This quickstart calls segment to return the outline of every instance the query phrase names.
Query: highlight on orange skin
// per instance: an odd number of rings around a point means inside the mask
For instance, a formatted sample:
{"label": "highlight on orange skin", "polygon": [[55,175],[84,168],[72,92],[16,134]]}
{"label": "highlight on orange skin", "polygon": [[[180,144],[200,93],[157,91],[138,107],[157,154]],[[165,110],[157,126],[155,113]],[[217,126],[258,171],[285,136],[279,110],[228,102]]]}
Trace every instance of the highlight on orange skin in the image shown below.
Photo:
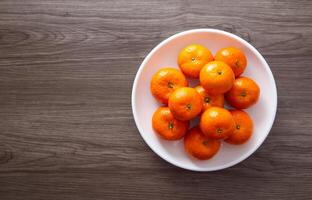
{"label": "highlight on orange skin", "polygon": [[187,76],[193,78],[198,78],[199,76],[200,71],[205,64],[211,61],[213,61],[214,58],[209,49],[208,49],[202,45],[197,44],[193,44],[187,46],[181,50],[178,56],[178,64],[182,72]]}
{"label": "highlight on orange skin", "polygon": [[216,155],[220,148],[221,143],[219,140],[215,140],[205,137],[202,133],[199,127],[194,127],[188,131],[184,138],[184,146],[187,153],[196,158],[202,160],[206,160],[211,158],[215,155]]}
{"label": "highlight on orange skin", "polygon": [[179,88],[172,93],[169,98],[168,105],[175,118],[179,120],[184,121],[190,120],[194,118],[201,112],[202,108],[202,98],[198,92],[193,88],[187,87],[181,87],[183,88]]}
{"label": "highlight on orange skin", "polygon": [[188,83],[183,73],[177,69],[173,68],[162,68],[154,74],[151,80],[150,89],[152,94],[160,103],[167,104],[168,102],[169,97],[174,90],[181,87],[185,87],[189,84]]}
{"label": "highlight on orange skin", "polygon": [[248,141],[250,138],[252,134],[253,130],[253,122],[250,116],[245,112],[241,110],[230,110],[235,122],[235,128],[234,132],[230,137],[225,140],[227,143],[234,144],[242,144]]}
{"label": "highlight on orange skin", "polygon": [[205,65],[202,69],[200,73],[200,84],[204,87],[206,91],[213,95],[222,94],[230,90],[232,86],[235,79],[235,78],[234,74],[232,70],[226,63],[219,61],[212,61]]}
{"label": "highlight on orange skin", "polygon": [[207,92],[201,85],[199,85],[195,87],[195,89],[202,97],[203,104],[203,108],[202,110],[204,111],[211,107],[224,107],[224,95],[222,94],[212,95]]}
{"label": "highlight on orange skin", "polygon": [[184,138],[183,137],[187,131],[189,126],[189,122],[185,121],[183,122],[179,120],[175,119],[173,115],[168,107],[161,107],[157,109],[153,115],[152,120],[152,124],[153,128],[157,134],[161,136],[163,139],[170,140],[178,140],[182,138]]}

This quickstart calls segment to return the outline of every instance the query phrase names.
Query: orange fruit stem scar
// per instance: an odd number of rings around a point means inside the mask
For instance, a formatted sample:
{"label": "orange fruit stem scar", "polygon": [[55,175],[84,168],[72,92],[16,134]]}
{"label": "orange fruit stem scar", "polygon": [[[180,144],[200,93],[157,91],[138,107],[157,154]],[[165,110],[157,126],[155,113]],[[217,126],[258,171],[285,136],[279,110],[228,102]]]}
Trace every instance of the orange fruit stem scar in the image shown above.
{"label": "orange fruit stem scar", "polygon": [[227,143],[234,144],[242,144],[248,141],[252,134],[253,130],[253,122],[250,116],[245,112],[241,110],[232,110],[230,111],[234,119],[235,123],[235,128],[234,132],[230,137],[225,140]]}
{"label": "orange fruit stem scar", "polygon": [[212,61],[205,65],[201,70],[199,80],[200,78],[200,83],[203,87],[208,93],[213,95],[222,94],[230,90],[232,86],[235,79],[235,78],[234,74],[232,70],[226,63],[219,61]]}
{"label": "orange fruit stem scar", "polygon": [[211,158],[219,151],[221,143],[220,141],[211,139],[204,136],[199,127],[195,127],[190,130],[187,133],[184,139],[184,145],[186,152],[198,159],[203,160],[209,159]]}
{"label": "orange fruit stem scar", "polygon": [[202,114],[202,115],[200,119],[200,127],[204,135],[210,138],[215,139],[225,139],[229,137],[229,136],[233,134],[235,127],[235,122],[230,112],[227,110],[223,108],[216,107],[212,107],[208,109]]}
{"label": "orange fruit stem scar", "polygon": [[187,76],[191,78],[198,78],[199,76],[200,71],[205,64],[211,61],[213,61],[214,58],[209,49],[208,49],[202,45],[197,44],[193,44],[187,46],[181,50],[178,56],[178,64],[182,72]]}
{"label": "orange fruit stem scar", "polygon": [[179,120],[175,119],[173,115],[168,107],[161,107],[157,109],[153,115],[152,120],[152,124],[153,128],[158,135],[167,140],[176,140],[180,139],[184,136],[187,131],[189,126],[189,122],[183,122]]}
{"label": "orange fruit stem scar", "polygon": [[167,104],[168,102],[169,97],[174,90],[181,87],[185,87],[189,84],[188,83],[185,77],[182,72],[181,73],[178,69],[170,68],[162,68],[154,74],[151,80],[150,87],[151,92],[152,94],[160,103]]}
{"label": "orange fruit stem scar", "polygon": [[249,78],[245,77],[238,77],[234,82],[233,86],[225,95],[225,97],[228,103],[232,106],[238,109],[245,109],[253,105],[258,101],[260,94],[260,89],[256,82]]}
{"label": "orange fruit stem scar", "polygon": [[194,118],[201,112],[202,108],[202,98],[198,92],[193,88],[187,87],[181,87],[183,88],[179,88],[172,93],[169,98],[168,105],[175,118],[184,121],[190,120]]}
{"label": "orange fruit stem scar", "polygon": [[247,60],[245,55],[240,49],[233,47],[226,47],[228,48],[223,48],[221,49],[216,53],[215,60],[222,61],[229,65],[232,69],[235,75],[235,77],[237,77],[239,76],[244,72],[247,65]]}

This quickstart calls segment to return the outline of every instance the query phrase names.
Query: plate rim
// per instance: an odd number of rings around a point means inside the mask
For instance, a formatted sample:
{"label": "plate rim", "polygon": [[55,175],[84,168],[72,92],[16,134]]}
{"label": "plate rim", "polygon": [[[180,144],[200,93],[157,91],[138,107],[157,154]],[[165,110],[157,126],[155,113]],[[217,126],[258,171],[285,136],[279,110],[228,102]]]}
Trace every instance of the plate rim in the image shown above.
{"label": "plate rim", "polygon": [[[232,33],[227,32],[222,30],[209,28],[202,29],[193,29],[177,33],[169,37],[162,41],[151,50],[145,57],[138,70],[135,76],[132,88],[131,99],[132,115],[133,113],[135,123],[138,130],[145,143],[146,143],[153,152],[161,158],[175,166],[188,170],[201,172],[216,171],[228,168],[233,166],[241,162],[249,157],[258,150],[270,133],[274,123],[276,117],[277,107],[277,89],[275,80],[272,72],[268,64],[264,58],[257,49],[248,42],[240,37]],[[177,162],[168,158],[168,157],[164,155],[160,155],[157,150],[154,146],[150,145],[147,139],[144,135],[141,126],[139,126],[137,113],[135,108],[136,96],[135,96],[137,89],[138,80],[142,72],[144,67],[154,53],[164,45],[172,40],[185,35],[195,33],[201,33],[199,32],[212,33],[219,33],[237,40],[245,45],[252,50],[252,51],[260,60],[264,65],[266,71],[268,72],[270,81],[273,83],[274,97],[274,110],[272,119],[269,123],[269,129],[262,141],[259,142],[257,146],[246,153],[239,159],[217,167],[212,167],[208,169],[202,168],[197,168],[189,167],[181,165]]]}

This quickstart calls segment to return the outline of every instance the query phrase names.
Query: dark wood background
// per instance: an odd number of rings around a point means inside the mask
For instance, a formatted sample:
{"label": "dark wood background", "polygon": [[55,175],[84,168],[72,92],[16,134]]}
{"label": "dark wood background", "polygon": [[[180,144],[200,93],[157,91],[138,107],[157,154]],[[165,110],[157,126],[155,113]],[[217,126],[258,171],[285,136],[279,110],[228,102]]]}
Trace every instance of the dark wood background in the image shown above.
{"label": "dark wood background", "polygon": [[[312,24],[312,1],[282,1],[274,0],[256,1],[242,0],[220,1],[194,1],[180,0],[166,1],[156,0],[150,1],[106,0],[0,0],[0,200],[7,200],[43,200],[73,199],[77,200],[112,199],[255,199],[312,199]],[[231,168],[217,172],[203,173],[188,171],[172,166],[153,153],[141,138],[133,120],[130,97],[133,80],[140,64],[149,51],[162,40],[178,32],[195,28],[217,28],[237,34],[251,43],[264,55],[270,65],[276,79],[278,90],[278,113],[270,135],[260,149],[245,161]]]}

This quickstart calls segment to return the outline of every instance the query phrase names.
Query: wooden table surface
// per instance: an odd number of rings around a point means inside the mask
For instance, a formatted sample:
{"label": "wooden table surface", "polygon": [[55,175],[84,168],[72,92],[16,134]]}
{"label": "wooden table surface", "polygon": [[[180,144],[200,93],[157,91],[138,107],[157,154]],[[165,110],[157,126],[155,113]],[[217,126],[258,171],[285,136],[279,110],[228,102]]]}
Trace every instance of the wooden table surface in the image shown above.
{"label": "wooden table surface", "polygon": [[[112,199],[229,199],[237,200],[246,199],[311,199],[312,193],[312,23],[312,1],[279,1],[275,0],[255,1],[244,0],[218,1],[198,1],[176,0],[169,1],[85,0],[1,0],[0,5],[0,200],[43,200],[73,199],[77,200]],[[231,32],[247,40],[261,52],[268,62],[274,74],[278,89],[278,110],[276,120],[269,136],[261,147],[250,157],[238,165],[218,172],[202,173],[188,171],[172,166],[153,153],[140,136],[133,119],[130,99],[133,80],[140,64],[149,51],[162,40],[178,32],[196,28],[216,28]]]}

